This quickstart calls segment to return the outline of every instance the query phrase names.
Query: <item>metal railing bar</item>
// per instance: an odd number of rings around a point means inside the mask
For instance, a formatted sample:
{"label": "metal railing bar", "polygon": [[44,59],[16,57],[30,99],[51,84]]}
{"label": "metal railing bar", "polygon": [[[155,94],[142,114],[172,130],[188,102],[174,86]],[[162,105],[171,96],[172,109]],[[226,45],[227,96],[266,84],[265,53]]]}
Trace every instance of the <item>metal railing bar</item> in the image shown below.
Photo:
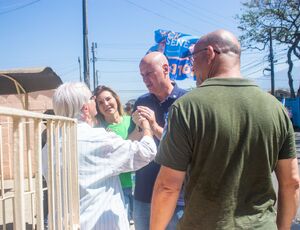
{"label": "metal railing bar", "polygon": [[42,137],[41,139],[42,134],[41,130],[42,124],[42,120],[40,119],[36,119],[34,123],[34,127],[35,139],[34,138],[35,146],[36,165],[35,178],[35,187],[36,193],[35,191],[36,209],[36,225],[38,230],[43,230],[44,228],[43,198],[44,200],[43,193],[42,172],[42,145],[41,147]]}
{"label": "metal railing bar", "polygon": [[15,217],[13,223],[14,221],[14,225],[15,229],[21,230],[25,230],[25,226],[24,203],[24,159],[23,155],[24,151],[24,142],[23,144],[24,137],[22,120],[18,117],[14,117],[13,131],[14,141],[14,185],[15,189],[14,206]]}
{"label": "metal railing bar", "polygon": [[61,195],[61,164],[60,141],[59,122],[58,120],[55,124],[54,128],[55,130],[55,153],[56,165],[55,170],[56,168],[55,175],[56,187],[57,191],[56,193],[56,197],[55,202],[56,200],[57,221],[57,229],[60,230],[62,229],[62,209],[61,200],[62,202]]}
{"label": "metal railing bar", "polygon": [[16,109],[12,108],[4,107],[0,106],[0,113],[1,117],[3,115],[16,117],[25,118],[33,118],[44,119],[59,120],[63,120],[67,121],[76,122],[76,120],[74,119],[61,116],[57,116],[44,114],[40,113],[32,112],[25,110]]}

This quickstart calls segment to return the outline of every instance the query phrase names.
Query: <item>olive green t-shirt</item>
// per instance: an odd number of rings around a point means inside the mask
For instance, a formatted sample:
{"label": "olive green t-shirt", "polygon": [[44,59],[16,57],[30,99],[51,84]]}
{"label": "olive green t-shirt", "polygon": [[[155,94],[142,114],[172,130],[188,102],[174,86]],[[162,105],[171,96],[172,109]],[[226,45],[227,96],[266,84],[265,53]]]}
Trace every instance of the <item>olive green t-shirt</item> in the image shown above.
{"label": "olive green t-shirt", "polygon": [[[116,124],[109,124],[105,122],[104,121],[102,125],[109,131],[112,131],[123,138],[123,139],[127,139],[128,135],[129,125],[130,127],[130,121],[131,117],[126,115],[122,117],[122,121],[120,123]],[[122,188],[128,188],[132,187],[132,183],[131,172],[126,172],[128,173],[123,173],[119,175],[120,180],[121,182]],[[126,154],[125,152],[124,154]]]}
{"label": "olive green t-shirt", "polygon": [[173,104],[169,112],[168,125],[161,141],[155,161],[160,164],[181,171],[187,171],[187,180],[185,188],[185,207],[184,214],[176,229],[268,229],[276,229],[274,204],[277,199],[272,185],[271,174],[274,170],[278,160],[295,157],[296,153],[293,129],[289,118],[280,102],[274,97],[264,92],[250,80],[235,78],[213,78],[207,80],[200,86],[179,99]]}

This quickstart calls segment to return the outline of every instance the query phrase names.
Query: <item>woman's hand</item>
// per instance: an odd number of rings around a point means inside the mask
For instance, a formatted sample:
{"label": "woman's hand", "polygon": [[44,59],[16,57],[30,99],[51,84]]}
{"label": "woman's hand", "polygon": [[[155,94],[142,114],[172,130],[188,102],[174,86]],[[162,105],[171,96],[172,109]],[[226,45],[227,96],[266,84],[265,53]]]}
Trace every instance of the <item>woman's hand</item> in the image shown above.
{"label": "woman's hand", "polygon": [[145,120],[147,119],[141,115],[137,109],[133,114],[132,112],[132,119],[135,124],[140,127],[141,127],[141,123]]}
{"label": "woman's hand", "polygon": [[139,111],[140,116],[141,116],[145,118],[149,121],[151,129],[152,128],[153,128],[157,126],[157,124],[154,111],[147,107],[143,106],[138,106],[137,109],[138,113]]}

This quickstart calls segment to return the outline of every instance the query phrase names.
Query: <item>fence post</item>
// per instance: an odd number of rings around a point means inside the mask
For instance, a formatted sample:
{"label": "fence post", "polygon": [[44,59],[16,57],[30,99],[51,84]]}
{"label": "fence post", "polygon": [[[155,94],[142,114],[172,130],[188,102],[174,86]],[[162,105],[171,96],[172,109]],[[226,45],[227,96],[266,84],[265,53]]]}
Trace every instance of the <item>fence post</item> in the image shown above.
{"label": "fence post", "polygon": [[24,202],[24,148],[24,141],[23,143],[24,137],[22,119],[14,117],[13,122],[14,157],[14,185],[15,189],[14,210],[14,229],[23,230],[25,230],[25,225]]}

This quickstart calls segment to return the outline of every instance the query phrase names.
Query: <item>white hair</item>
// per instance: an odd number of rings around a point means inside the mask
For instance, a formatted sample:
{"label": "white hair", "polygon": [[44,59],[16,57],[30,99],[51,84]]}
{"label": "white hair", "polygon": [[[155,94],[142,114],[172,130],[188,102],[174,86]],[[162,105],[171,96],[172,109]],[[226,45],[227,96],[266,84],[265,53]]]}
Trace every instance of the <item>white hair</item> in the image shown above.
{"label": "white hair", "polygon": [[81,110],[84,104],[88,103],[92,95],[91,91],[89,89],[84,83],[78,82],[68,82],[59,86],[54,93],[52,101],[53,101],[53,108],[56,115],[58,115],[73,118],[79,118],[80,114],[81,114]]}

